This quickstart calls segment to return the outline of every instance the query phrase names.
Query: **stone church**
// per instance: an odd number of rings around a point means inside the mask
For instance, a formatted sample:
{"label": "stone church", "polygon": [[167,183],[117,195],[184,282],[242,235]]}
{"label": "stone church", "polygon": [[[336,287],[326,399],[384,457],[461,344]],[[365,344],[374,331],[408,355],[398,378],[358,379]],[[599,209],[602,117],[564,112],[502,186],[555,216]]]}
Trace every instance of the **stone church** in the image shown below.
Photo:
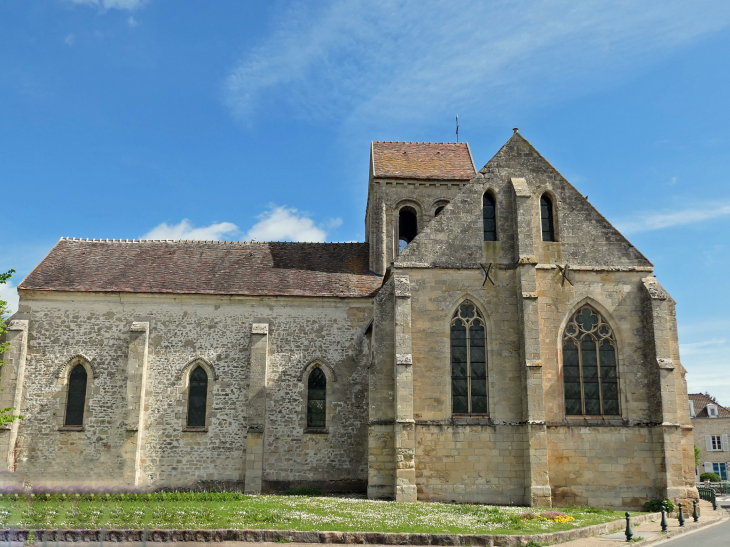
{"label": "stone church", "polygon": [[639,507],[646,499],[695,499],[693,444],[684,369],[679,360],[675,304],[653,276],[653,266],[517,131],[480,171],[476,170],[467,143],[372,142],[364,243],[165,241],[61,239],[19,286],[20,309],[9,321],[0,407],[13,406],[25,417],[0,432],[2,481],[30,481],[34,488],[150,489],[194,486],[202,481],[226,481],[252,493],[278,492],[295,485],[314,485],[326,492],[365,492],[373,499],[458,501],[541,506],[583,504],[604,507]]}

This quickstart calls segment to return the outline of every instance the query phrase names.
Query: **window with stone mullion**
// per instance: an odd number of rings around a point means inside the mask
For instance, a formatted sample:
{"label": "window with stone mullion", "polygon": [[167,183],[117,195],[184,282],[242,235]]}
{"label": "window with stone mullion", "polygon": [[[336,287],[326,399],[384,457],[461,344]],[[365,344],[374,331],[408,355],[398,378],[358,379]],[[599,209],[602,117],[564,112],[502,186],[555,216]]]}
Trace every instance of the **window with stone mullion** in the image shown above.
{"label": "window with stone mullion", "polygon": [[473,304],[467,301],[459,307],[453,318],[451,326],[451,364],[452,386],[452,413],[468,415],[486,415],[488,411],[486,346],[486,340],[484,323]]}

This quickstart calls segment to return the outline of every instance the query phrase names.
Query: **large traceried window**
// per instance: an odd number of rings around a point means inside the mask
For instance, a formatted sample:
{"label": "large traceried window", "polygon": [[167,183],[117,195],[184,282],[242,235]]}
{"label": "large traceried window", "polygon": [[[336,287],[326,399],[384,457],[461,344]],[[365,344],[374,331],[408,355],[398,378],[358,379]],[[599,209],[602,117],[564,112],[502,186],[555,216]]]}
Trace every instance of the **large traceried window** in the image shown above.
{"label": "large traceried window", "polygon": [[87,372],[83,365],[77,364],[72,370],[69,376],[66,412],[64,426],[83,426],[83,419],[86,400]]}
{"label": "large traceried window", "polygon": [[565,329],[563,339],[563,370],[565,394],[566,415],[602,416],[619,414],[617,347],[613,331],[601,315],[592,306],[584,305],[574,314]]}
{"label": "large traceried window", "polygon": [[326,377],[323,371],[319,368],[314,368],[309,376],[307,384],[308,389],[307,394],[307,427],[312,428],[324,428],[326,425]]}
{"label": "large traceried window", "polygon": [[208,376],[203,367],[197,366],[190,375],[189,384],[188,404],[187,427],[205,427],[206,423],[206,411],[208,384]]}
{"label": "large traceried window", "polygon": [[486,344],[486,331],[484,319],[475,305],[467,299],[457,309],[451,321],[452,413],[457,414],[476,414],[487,415],[488,407]]}

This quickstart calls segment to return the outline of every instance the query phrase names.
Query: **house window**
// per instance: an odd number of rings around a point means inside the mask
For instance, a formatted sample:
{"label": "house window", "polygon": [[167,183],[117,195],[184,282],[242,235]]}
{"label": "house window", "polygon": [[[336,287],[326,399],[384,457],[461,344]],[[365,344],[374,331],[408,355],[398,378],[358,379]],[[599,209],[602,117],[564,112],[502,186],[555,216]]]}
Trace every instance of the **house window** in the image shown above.
{"label": "house window", "polygon": [[308,379],[307,406],[307,427],[312,428],[324,428],[326,425],[326,377],[323,371],[319,368],[314,368],[310,374]]}
{"label": "house window", "polygon": [[610,327],[596,310],[587,305],[582,307],[575,313],[566,327],[563,338],[563,368],[566,415],[619,415],[617,355],[615,337]]}
{"label": "house window", "polygon": [[706,451],[730,451],[730,447],[728,441],[728,434],[723,434],[721,435],[705,435],[706,445]]}
{"label": "house window", "polygon": [[719,417],[718,416],[718,412],[717,405],[713,404],[707,404],[706,408],[707,408],[708,417],[713,418]]}
{"label": "house window", "polygon": [[727,471],[727,467],[726,463],[713,463],[713,472],[720,476],[722,481],[727,481],[728,479]]}
{"label": "house window", "polygon": [[451,325],[452,409],[453,414],[475,414],[484,415],[488,414],[487,395],[486,331],[484,319],[474,304],[467,300],[460,305],[452,318]]}
{"label": "house window", "polygon": [[718,435],[711,435],[711,450],[715,451],[719,451],[722,449],[721,442],[721,437]]}
{"label": "house window", "polygon": [[189,388],[188,404],[187,427],[205,427],[206,423],[206,409],[208,385],[208,376],[205,370],[201,366],[197,366],[190,375]]}
{"label": "house window", "polygon": [[485,193],[483,197],[483,219],[484,241],[497,241],[496,226],[496,217],[495,200],[489,193]]}
{"label": "house window", "polygon": [[418,232],[417,227],[417,212],[411,207],[406,206],[400,209],[399,214],[398,232],[399,244],[399,253],[415,238]]}
{"label": "house window", "polygon": [[689,400],[689,407],[690,417],[695,419],[696,415],[693,401]]}
{"label": "house window", "polygon": [[85,405],[87,380],[87,372],[83,365],[77,364],[72,370],[69,378],[65,421],[64,426],[83,426],[83,421]]}
{"label": "house window", "polygon": [[551,242],[555,241],[554,223],[553,212],[553,207],[551,199],[547,195],[543,195],[540,200],[541,212],[542,236],[543,241]]}

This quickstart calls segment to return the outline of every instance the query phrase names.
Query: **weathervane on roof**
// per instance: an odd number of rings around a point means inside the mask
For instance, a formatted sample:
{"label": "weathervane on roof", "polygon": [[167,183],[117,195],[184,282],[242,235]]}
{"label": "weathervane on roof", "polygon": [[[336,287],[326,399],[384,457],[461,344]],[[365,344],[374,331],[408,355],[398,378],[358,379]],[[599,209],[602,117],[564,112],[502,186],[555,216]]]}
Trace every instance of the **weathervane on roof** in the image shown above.
{"label": "weathervane on roof", "polygon": [[459,140],[459,124],[458,113],[456,116],[456,141],[458,144]]}

